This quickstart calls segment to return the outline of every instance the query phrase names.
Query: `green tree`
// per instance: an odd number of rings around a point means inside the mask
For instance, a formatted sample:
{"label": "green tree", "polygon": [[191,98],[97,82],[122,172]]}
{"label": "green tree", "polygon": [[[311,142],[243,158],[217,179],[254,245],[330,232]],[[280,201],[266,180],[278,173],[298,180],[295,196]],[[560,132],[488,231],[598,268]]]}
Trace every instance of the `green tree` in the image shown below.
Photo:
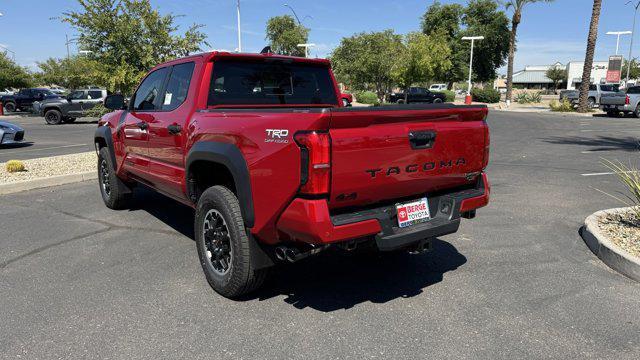
{"label": "green tree", "polygon": [[100,85],[104,86],[100,74],[100,65],[96,60],[92,60],[82,56],[73,56],[73,57],[61,59],[51,58],[37,64],[41,71],[34,75],[40,84],[52,85],[55,84],[70,89],[75,89],[86,86],[93,85]]}
{"label": "green tree", "polygon": [[532,3],[541,2],[551,2],[554,0],[507,0],[505,5],[507,9],[511,9],[513,12],[511,23],[511,28],[509,40],[508,65],[507,70],[507,89],[506,98],[509,102],[512,98],[513,88],[513,74],[514,60],[516,48],[517,31],[518,27],[522,20],[522,12],[525,6]]}
{"label": "green tree", "polygon": [[97,75],[101,83],[110,90],[130,94],[146,72],[159,63],[200,51],[203,45],[210,45],[205,41],[206,37],[199,29],[203,26],[194,24],[181,34],[177,34],[178,28],[175,24],[176,14],[161,15],[158,10],[152,8],[149,0],[78,0],[81,9],[63,13],[62,20],[72,25],[79,33],[78,45],[83,49],[91,51],[87,58],[100,62],[100,70]]}
{"label": "green tree", "polygon": [[640,65],[637,58],[633,58],[630,62],[626,61],[625,62],[622,67],[621,74],[625,74],[626,76],[627,68],[629,65],[629,63],[631,67],[629,71],[629,78],[632,79],[636,79],[640,78]]}
{"label": "green tree", "polygon": [[601,13],[602,0],[594,0],[589,30],[588,38],[581,84],[579,90],[579,98],[577,111],[583,113],[592,110],[589,105],[588,100],[588,95],[592,68],[597,38],[600,13]]}
{"label": "green tree", "polygon": [[[508,25],[509,21],[505,13],[499,10],[498,4],[493,0],[470,0],[465,10],[463,18],[463,22],[466,26],[462,36],[474,36],[479,35],[484,36],[483,40],[475,42],[473,68],[473,77],[474,81],[483,82],[493,82],[497,76],[497,69],[505,65],[508,54],[509,29]],[[466,54],[470,53],[470,47],[467,40],[465,43]]]}
{"label": "green tree", "polygon": [[503,11],[499,10],[497,2],[493,0],[470,0],[466,7],[459,4],[450,4],[442,5],[438,0],[429,6],[422,18],[422,32],[428,35],[438,34],[446,40],[451,50],[451,59],[452,65],[441,80],[448,81],[450,87],[456,82],[464,81],[468,76],[468,65],[470,53],[469,43],[460,39],[465,35],[480,35],[486,38],[476,43],[474,50],[474,62],[473,66],[474,80],[484,82],[495,79],[497,69],[504,65],[508,50],[508,19]]}
{"label": "green tree", "polygon": [[450,88],[456,82],[464,80],[467,73],[469,54],[467,48],[461,41],[462,23],[465,7],[459,4],[449,4],[443,5],[437,0],[430,5],[425,13],[422,17],[422,32],[427,35],[440,34],[446,41],[451,51],[451,59],[452,65],[448,71],[444,74],[442,80],[448,82]]}
{"label": "green tree", "polygon": [[385,95],[390,91],[394,84],[392,73],[393,68],[397,61],[397,55],[402,51],[402,36],[395,34],[391,29],[379,32],[361,33],[342,39],[340,44],[332,53],[330,57],[332,61],[334,70],[339,80],[349,85],[355,90],[374,90],[380,101],[384,101]]}
{"label": "green tree", "polygon": [[402,49],[392,70],[392,75],[397,84],[405,90],[405,103],[407,99],[408,90],[415,82],[426,82],[434,79],[438,79],[450,69],[452,64],[450,59],[451,51],[445,39],[441,35],[428,36],[419,32],[413,32],[406,36],[402,45]]}
{"label": "green tree", "polygon": [[270,46],[273,52],[277,54],[295,56],[305,56],[304,50],[296,45],[308,42],[309,29],[300,24],[296,23],[295,19],[288,15],[271,17],[267,22],[266,33],[266,39],[270,42]]}
{"label": "green tree", "polygon": [[0,89],[29,87],[32,83],[32,79],[31,75],[27,69],[18,65],[12,60],[7,57],[5,53],[0,52]]}
{"label": "green tree", "polygon": [[567,72],[566,68],[563,68],[558,66],[555,66],[551,67],[546,71],[545,76],[552,81],[553,81],[554,87],[554,91],[558,89],[558,86],[562,81],[567,80]]}

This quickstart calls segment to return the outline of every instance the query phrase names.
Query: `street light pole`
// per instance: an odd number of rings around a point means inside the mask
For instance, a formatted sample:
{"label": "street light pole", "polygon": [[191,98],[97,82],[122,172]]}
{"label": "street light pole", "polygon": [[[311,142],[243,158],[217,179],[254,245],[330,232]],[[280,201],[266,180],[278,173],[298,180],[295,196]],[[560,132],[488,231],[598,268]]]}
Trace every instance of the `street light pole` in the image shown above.
{"label": "street light pole", "polygon": [[290,8],[293,13],[298,23],[298,25],[301,25],[301,22],[297,14],[293,8],[293,7],[285,3],[284,6]]}
{"label": "street light pole", "polygon": [[[637,13],[638,9],[640,6],[640,1],[638,1],[634,6],[635,10],[634,11],[634,16],[632,29],[630,46],[629,51],[627,71],[626,76],[625,85],[625,89],[629,81],[630,71],[632,56],[632,51],[635,32],[636,18]],[[625,4],[633,3],[629,1]]]}
{"label": "street light pole", "polygon": [[468,91],[467,94],[465,98],[465,103],[470,105],[471,101],[471,97],[472,79],[472,69],[474,49],[474,44],[475,40],[483,40],[485,36],[466,36],[461,38],[463,39],[461,40],[470,40],[471,42],[471,47],[469,67],[468,87]]}
{"label": "street light pole", "polygon": [[240,4],[240,0],[237,0],[237,22],[238,42],[238,52],[242,52],[242,48],[241,29],[241,21]]}
{"label": "street light pole", "polygon": [[615,55],[618,55],[619,51],[619,47],[620,37],[622,35],[627,35],[632,34],[632,31],[610,31],[605,34],[610,35],[616,35],[617,37],[616,46],[616,50]]}

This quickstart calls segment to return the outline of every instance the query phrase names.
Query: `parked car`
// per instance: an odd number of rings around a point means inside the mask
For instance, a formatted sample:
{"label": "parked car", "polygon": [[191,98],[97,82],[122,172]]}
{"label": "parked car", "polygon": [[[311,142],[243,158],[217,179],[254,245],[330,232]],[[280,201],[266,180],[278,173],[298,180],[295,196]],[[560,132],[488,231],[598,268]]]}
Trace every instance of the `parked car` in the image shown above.
{"label": "parked car", "polygon": [[8,145],[15,144],[23,142],[24,138],[24,131],[22,128],[15,124],[3,121],[0,121],[0,145]]}
{"label": "parked car", "polygon": [[353,95],[348,93],[341,93],[340,95],[341,101],[343,106],[348,107],[348,106],[352,106],[353,99]]}
{"label": "parked car", "polygon": [[60,96],[55,94],[48,89],[42,88],[30,88],[28,89],[21,89],[17,94],[2,96],[0,99],[6,111],[13,112],[17,110],[22,111],[31,111],[33,103],[36,101],[41,101],[53,98],[57,98]]}
{"label": "parked car", "polygon": [[[608,94],[615,93],[619,91],[619,84],[592,84],[589,86],[588,99],[588,104],[590,108],[595,107],[599,105],[602,94]],[[579,90],[565,90],[560,92],[560,101],[566,99],[573,104],[577,105],[579,98]],[[580,84],[576,84],[576,88],[579,88]]]}
{"label": "parked car", "polygon": [[52,92],[59,95],[63,95],[68,93],[68,90],[64,88],[56,86],[54,86],[49,88]]}
{"label": "parked car", "polygon": [[447,84],[433,84],[429,87],[429,91],[435,91],[435,92],[447,90]]}
{"label": "parked car", "polygon": [[33,106],[34,112],[44,117],[47,124],[52,125],[57,125],[63,122],[69,123],[75,121],[76,118],[85,116],[88,110],[103,102],[107,95],[107,89],[79,89],[74,91],[66,97],[61,97],[48,99],[41,102],[35,102]]}
{"label": "parked car", "polygon": [[607,94],[603,94],[601,98],[600,108],[610,116],[617,116],[621,113],[626,114],[633,113],[635,116],[640,118],[640,86],[633,86],[627,88],[625,92],[620,92]]}
{"label": "parked car", "polygon": [[486,120],[487,106],[421,105],[362,108],[343,107],[328,60],[280,56],[271,54],[246,54],[214,52],[182,58],[157,66],[144,78],[127,106],[122,95],[109,95],[104,106],[115,111],[100,118],[94,139],[98,155],[99,189],[105,205],[111,209],[125,208],[133,185],[142,183],[195,209],[195,238],[200,262],[210,286],[225,297],[236,297],[255,289],[264,281],[267,268],[279,262],[293,262],[318,253],[330,247],[349,250],[362,246],[380,251],[406,250],[412,252],[425,252],[434,237],[456,232],[462,218],[474,218],[477,209],[488,204],[489,184],[485,172],[489,155],[489,131]]}
{"label": "parked car", "polygon": [[391,94],[389,101],[393,103],[442,103],[446,101],[446,96],[442,93],[432,92],[425,88],[417,87],[410,87],[406,97],[404,92],[399,92]]}

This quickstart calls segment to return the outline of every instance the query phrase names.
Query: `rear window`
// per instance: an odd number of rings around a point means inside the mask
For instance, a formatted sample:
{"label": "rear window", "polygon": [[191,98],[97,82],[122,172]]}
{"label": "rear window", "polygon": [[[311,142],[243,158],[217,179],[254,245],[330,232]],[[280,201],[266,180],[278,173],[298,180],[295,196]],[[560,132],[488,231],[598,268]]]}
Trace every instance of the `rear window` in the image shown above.
{"label": "rear window", "polygon": [[208,106],[225,105],[270,105],[329,104],[333,105],[337,103],[335,90],[328,67],[316,66],[308,64],[285,63],[279,62],[264,62],[226,61],[215,61],[212,75],[208,100]]}
{"label": "rear window", "polygon": [[628,94],[640,94],[640,87],[635,86],[633,87],[629,87],[627,91]]}
{"label": "rear window", "polygon": [[607,85],[601,85],[601,91],[616,92],[619,90],[619,85],[615,84],[609,84]]}

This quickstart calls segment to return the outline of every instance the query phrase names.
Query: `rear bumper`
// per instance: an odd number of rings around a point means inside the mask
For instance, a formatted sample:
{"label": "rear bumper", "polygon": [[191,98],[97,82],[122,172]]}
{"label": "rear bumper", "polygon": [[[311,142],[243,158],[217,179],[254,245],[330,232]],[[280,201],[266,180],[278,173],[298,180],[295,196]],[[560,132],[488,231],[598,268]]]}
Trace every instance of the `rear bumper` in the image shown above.
{"label": "rear bumper", "polygon": [[[312,244],[328,244],[370,237],[375,237],[379,250],[392,250],[408,246],[424,239],[440,236],[456,232],[459,226],[461,217],[472,217],[476,209],[487,205],[489,200],[490,188],[486,174],[481,175],[475,188],[428,196],[431,219],[424,223],[404,228],[398,228],[396,209],[394,204],[334,215],[330,214],[327,201],[323,199],[295,199],[287,208],[277,222],[278,231],[285,234],[291,239]],[[420,198],[423,194],[417,194],[415,198]]]}
{"label": "rear bumper", "polygon": [[635,110],[631,105],[626,105],[610,104],[606,104],[602,105],[601,103],[600,109],[603,111],[614,111],[627,112],[631,112]]}

